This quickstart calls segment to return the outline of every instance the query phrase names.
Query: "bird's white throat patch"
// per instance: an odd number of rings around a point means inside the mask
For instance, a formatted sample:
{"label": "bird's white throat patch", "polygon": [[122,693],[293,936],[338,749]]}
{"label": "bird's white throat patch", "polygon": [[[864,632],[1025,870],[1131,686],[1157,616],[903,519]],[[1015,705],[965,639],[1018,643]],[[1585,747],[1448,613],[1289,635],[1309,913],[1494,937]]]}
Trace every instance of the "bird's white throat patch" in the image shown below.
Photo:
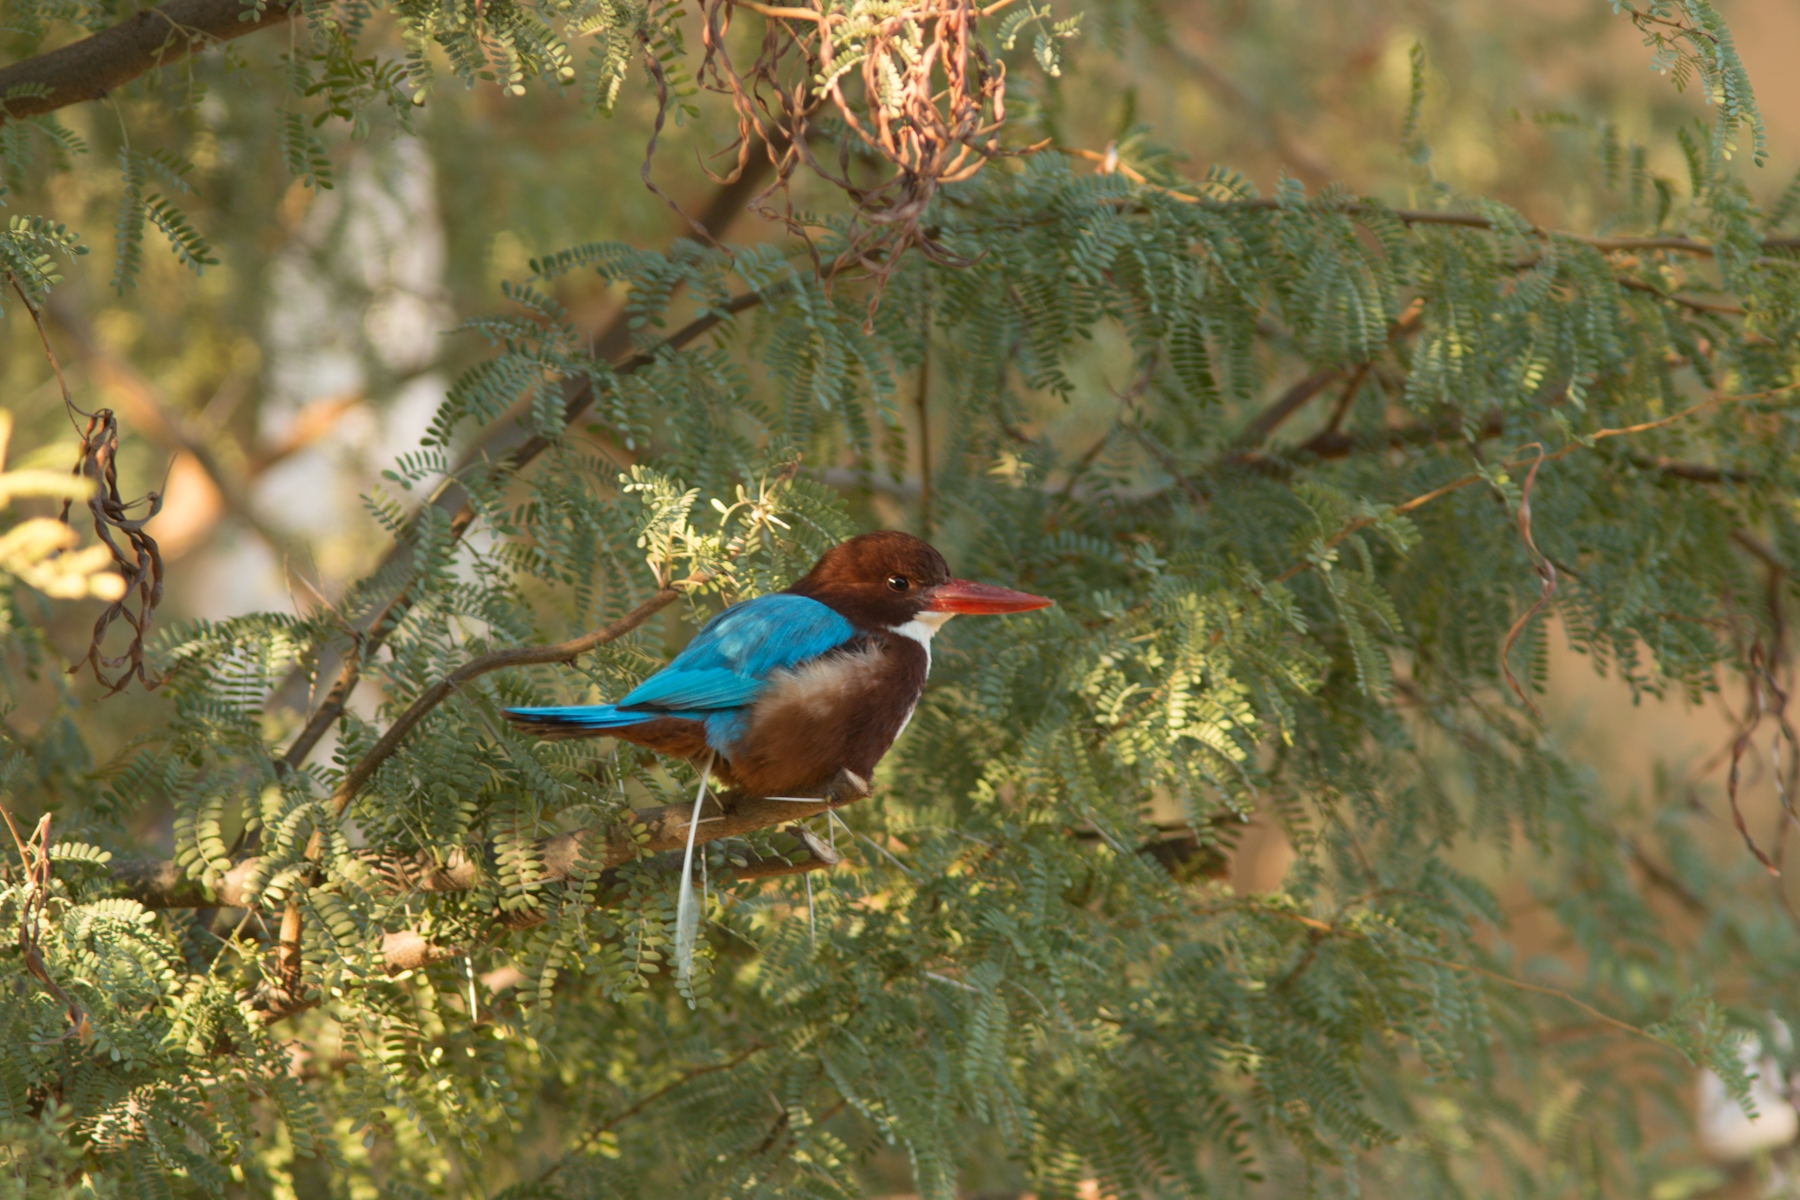
{"label": "bird's white throat patch", "polygon": [[913,640],[925,649],[929,663],[930,647],[933,636],[956,613],[928,611],[921,611],[911,620],[903,624],[890,628],[892,633]]}

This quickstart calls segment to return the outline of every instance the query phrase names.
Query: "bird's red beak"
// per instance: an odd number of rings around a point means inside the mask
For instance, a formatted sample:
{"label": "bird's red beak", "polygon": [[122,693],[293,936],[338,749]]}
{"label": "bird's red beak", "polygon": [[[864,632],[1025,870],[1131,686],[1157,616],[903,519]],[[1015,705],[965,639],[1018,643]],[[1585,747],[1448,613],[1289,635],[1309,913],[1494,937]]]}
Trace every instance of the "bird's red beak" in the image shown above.
{"label": "bird's red beak", "polygon": [[929,590],[926,597],[929,611],[963,614],[1000,614],[1030,611],[1054,605],[1054,600],[1001,587],[957,579],[952,579]]}

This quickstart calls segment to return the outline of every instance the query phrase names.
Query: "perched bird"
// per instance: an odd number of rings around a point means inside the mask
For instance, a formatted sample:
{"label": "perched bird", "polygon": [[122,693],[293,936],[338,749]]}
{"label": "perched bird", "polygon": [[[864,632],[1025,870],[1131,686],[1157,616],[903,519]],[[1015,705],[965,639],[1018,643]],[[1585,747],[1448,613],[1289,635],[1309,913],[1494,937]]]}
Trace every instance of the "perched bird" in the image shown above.
{"label": "perched bird", "polygon": [[952,578],[944,557],[927,542],[905,533],[881,530],[852,538],[828,550],[810,571],[786,590],[733,605],[711,619],[676,658],[614,704],[509,709],[506,716],[524,730],[546,737],[616,737],[698,763],[739,794],[753,796],[825,795],[836,801],[866,794],[871,773],[909,721],[927,680],[932,636],[952,615],[1017,613],[1047,607],[1054,601],[1018,591]]}
{"label": "perched bird", "polygon": [[866,795],[874,768],[909,721],[928,676],[932,635],[954,614],[1022,612],[1049,606],[1050,599],[952,578],[942,555],[921,538],[884,530],[861,535],[835,546],[787,590],[733,605],[709,621],[681,653],[615,704],[511,709],[506,714],[519,727],[546,737],[612,736],[695,762],[700,774],[679,882],[674,957],[677,979],[691,979],[701,907],[693,885],[695,838],[711,776],[743,795],[791,800],[812,794],[836,803]]}

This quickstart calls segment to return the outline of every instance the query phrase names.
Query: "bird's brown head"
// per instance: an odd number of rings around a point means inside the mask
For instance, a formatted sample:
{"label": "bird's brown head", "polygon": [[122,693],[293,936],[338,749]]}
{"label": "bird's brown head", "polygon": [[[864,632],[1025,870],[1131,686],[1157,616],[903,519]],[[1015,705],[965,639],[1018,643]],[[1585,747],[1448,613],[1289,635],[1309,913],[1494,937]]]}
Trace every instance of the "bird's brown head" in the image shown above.
{"label": "bird's brown head", "polygon": [[990,614],[1022,612],[1050,606],[1054,601],[1022,592],[953,578],[943,555],[922,539],[899,531],[877,531],[856,536],[828,550],[807,574],[786,590],[823,602],[863,629],[897,628],[924,614]]}

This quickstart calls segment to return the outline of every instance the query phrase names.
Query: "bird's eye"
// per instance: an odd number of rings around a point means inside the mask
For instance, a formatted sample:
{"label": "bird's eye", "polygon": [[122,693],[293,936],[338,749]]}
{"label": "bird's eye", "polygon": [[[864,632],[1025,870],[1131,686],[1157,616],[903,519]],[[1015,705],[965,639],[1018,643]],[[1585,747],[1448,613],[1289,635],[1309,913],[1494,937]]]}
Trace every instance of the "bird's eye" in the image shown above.
{"label": "bird's eye", "polygon": [[903,592],[907,590],[910,585],[908,580],[905,576],[899,575],[892,575],[887,580],[887,585],[893,590],[897,592]]}

